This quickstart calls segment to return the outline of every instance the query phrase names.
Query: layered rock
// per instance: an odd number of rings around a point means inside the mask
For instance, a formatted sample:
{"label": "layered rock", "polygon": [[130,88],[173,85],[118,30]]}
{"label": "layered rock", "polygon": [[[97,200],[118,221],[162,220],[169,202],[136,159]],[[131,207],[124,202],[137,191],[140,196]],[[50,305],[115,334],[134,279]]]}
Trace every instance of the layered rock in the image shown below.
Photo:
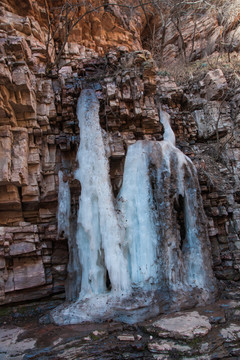
{"label": "layered rock", "polygon": [[161,9],[161,14],[156,10],[147,14],[148,20],[142,33],[142,38],[145,48],[152,50],[156,57],[157,61],[164,65],[167,72],[170,64],[172,71],[181,72],[181,68],[183,64],[205,58],[215,52],[218,56],[223,52],[227,52],[230,59],[232,53],[239,51],[239,33],[240,29],[238,23],[240,8],[238,0],[230,3],[226,2],[218,3],[213,2],[206,4],[200,4],[196,2],[187,7],[188,3],[174,3],[164,8],[159,5]]}
{"label": "layered rock", "polygon": [[[2,239],[1,299],[2,303],[26,300],[45,296],[52,293],[63,291],[68,261],[67,239],[57,232],[57,217],[58,170],[62,167],[69,178],[72,200],[77,206],[80,187],[73,178],[73,172],[76,167],[76,151],[79,140],[78,135],[79,131],[76,116],[76,100],[79,94],[81,82],[90,81],[89,75],[97,76],[102,85],[99,90],[109,95],[110,108],[102,102],[102,112],[110,113],[108,126],[116,130],[123,120],[125,127],[125,138],[134,137],[128,133],[134,117],[132,90],[130,88],[130,78],[128,74],[133,67],[130,63],[128,73],[120,74],[118,81],[123,82],[121,91],[114,79],[103,77],[106,60],[90,49],[86,48],[76,32],[66,46],[63,63],[71,61],[71,65],[63,66],[59,73],[59,78],[52,79],[45,76],[46,59],[46,46],[45,41],[47,34],[44,7],[39,3],[27,3],[19,10],[20,5],[13,2],[4,2],[1,8],[1,52],[3,56],[0,66],[0,107],[1,111],[0,128],[1,173],[0,182],[0,219]],[[151,59],[149,72],[146,70],[141,84],[136,83],[138,75],[136,70],[131,77],[134,81],[134,91],[139,93],[135,107],[139,115],[139,124],[143,117],[150,126],[159,131],[158,118],[154,103],[151,98],[154,88],[155,68]],[[121,160],[125,154],[123,138],[115,133],[110,134],[112,151],[116,158]],[[108,32],[105,48],[113,41],[121,42],[119,32],[123,37],[123,45],[131,44],[130,35],[126,35],[118,26],[115,32]],[[109,55],[107,72],[111,73],[110,68],[115,66],[121,55],[121,50]],[[108,18],[103,27],[119,21],[115,16],[102,12],[98,16]],[[94,33],[89,35],[86,45],[98,49]],[[121,122],[110,121],[113,109],[119,113],[122,108]],[[139,73],[141,63],[147,60],[151,55],[142,53],[139,57],[137,68]],[[149,93],[145,100],[144,85]],[[13,225],[20,235],[12,233]],[[110,90],[111,86],[117,90],[116,94]],[[92,16],[90,20],[95,22],[96,17]],[[82,31],[81,25],[77,31]],[[100,39],[106,35],[100,34]],[[106,118],[102,117],[104,125]]]}

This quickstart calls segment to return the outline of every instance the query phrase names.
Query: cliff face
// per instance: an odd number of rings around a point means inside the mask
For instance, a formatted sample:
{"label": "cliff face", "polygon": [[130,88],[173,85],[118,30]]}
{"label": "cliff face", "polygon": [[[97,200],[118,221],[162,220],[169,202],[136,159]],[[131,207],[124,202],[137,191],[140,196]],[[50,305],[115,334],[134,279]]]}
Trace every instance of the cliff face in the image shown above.
{"label": "cliff face", "polygon": [[[216,70],[203,70],[199,76],[193,75],[187,83],[179,85],[164,71],[157,69],[150,52],[142,49],[141,37],[146,29],[146,18],[138,8],[128,24],[124,12],[116,8],[110,11],[103,9],[86,16],[71,33],[61,58],[59,73],[46,73],[46,48],[48,11],[42,2],[4,0],[0,9],[0,143],[0,295],[2,304],[39,298],[58,293],[64,292],[64,285],[67,275],[67,266],[74,250],[65,233],[58,233],[57,214],[58,206],[59,170],[63,171],[63,181],[70,183],[72,224],[76,227],[78,200],[81,188],[74,175],[77,165],[76,155],[79,143],[79,130],[76,114],[76,102],[82,88],[92,87],[96,90],[100,103],[100,122],[109,145],[110,173],[114,195],[117,196],[122,183],[123,169],[127,147],[138,140],[162,140],[163,131],[155,101],[156,96],[171,116],[172,127],[177,137],[177,146],[193,160],[198,169],[203,201],[208,220],[215,275],[226,285],[232,286],[239,281],[240,251],[239,231],[240,217],[239,192],[237,188],[239,180],[239,113],[239,92],[238,77],[228,71]],[[173,62],[178,56],[178,37],[169,26],[163,58]],[[214,40],[220,30],[218,25],[206,16],[206,24],[199,36],[207,42],[210,33]],[[60,31],[54,42],[56,48],[51,55],[54,59],[63,39]],[[186,43],[191,31],[191,22],[183,32]],[[70,272],[69,285],[76,280]],[[169,49],[174,47],[174,56]]]}
{"label": "cliff face", "polygon": [[[62,66],[58,76],[52,79],[45,76],[46,58],[46,51],[45,41],[47,29],[44,25],[46,14],[43,7],[35,3],[26,4],[19,11],[24,17],[18,14],[18,4],[7,2],[1,9],[1,51],[2,55],[1,70],[1,191],[1,302],[5,303],[37,298],[63,291],[68,259],[67,239],[57,234],[58,171],[62,166],[65,170],[65,175],[72,179],[71,188],[73,202],[78,202],[80,188],[74,177],[76,166],[76,152],[79,142],[79,131],[76,119],[76,101],[79,95],[81,83],[95,83],[102,95],[102,125],[115,132],[110,133],[112,154],[113,180],[116,188],[121,176],[121,162],[125,154],[124,139],[131,142],[134,137],[132,130],[138,131],[141,137],[144,133],[141,123],[143,117],[149,133],[160,133],[161,128],[152,95],[156,87],[155,74],[156,70],[149,53],[137,53],[133,56],[123,55],[122,65],[117,62],[127,49],[110,53],[107,58],[101,57],[93,50],[83,46],[81,35],[78,42],[67,43],[64,62],[71,60],[71,65]],[[131,42],[122,29],[123,43],[131,47]],[[94,34],[89,34],[88,44],[93,45],[98,49],[94,39]],[[120,43],[119,35],[109,32],[110,43],[115,41],[110,36],[115,36]],[[116,133],[120,125],[124,131],[123,135]],[[116,65],[121,69],[116,79]],[[144,79],[137,79],[140,69]],[[137,115],[139,121],[133,121],[134,111]],[[111,15],[113,22],[118,20]],[[120,115],[116,119],[115,112]],[[97,22],[94,16],[92,21]],[[85,37],[88,32],[84,30]],[[136,94],[134,99],[132,91]],[[122,91],[123,97],[119,99]]]}

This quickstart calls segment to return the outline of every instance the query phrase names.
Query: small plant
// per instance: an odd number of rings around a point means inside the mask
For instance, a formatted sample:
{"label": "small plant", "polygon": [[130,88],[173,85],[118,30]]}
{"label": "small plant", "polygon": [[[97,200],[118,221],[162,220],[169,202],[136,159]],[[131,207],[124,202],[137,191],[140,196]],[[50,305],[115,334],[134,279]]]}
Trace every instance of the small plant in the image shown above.
{"label": "small plant", "polygon": [[159,71],[158,74],[158,75],[163,77],[172,75],[167,71],[165,70],[161,70],[163,71]]}

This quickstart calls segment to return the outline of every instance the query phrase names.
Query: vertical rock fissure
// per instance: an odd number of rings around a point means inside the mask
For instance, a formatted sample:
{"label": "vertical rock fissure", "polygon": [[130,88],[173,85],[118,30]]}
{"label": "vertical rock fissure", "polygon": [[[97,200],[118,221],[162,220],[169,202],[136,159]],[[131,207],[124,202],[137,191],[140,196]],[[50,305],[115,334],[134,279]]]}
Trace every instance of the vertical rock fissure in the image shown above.
{"label": "vertical rock fissure", "polygon": [[180,194],[177,199],[175,197],[174,202],[174,210],[176,211],[176,215],[177,225],[180,236],[180,242],[179,246],[181,251],[183,250],[183,245],[185,241],[186,235],[185,221],[184,208],[184,197]]}

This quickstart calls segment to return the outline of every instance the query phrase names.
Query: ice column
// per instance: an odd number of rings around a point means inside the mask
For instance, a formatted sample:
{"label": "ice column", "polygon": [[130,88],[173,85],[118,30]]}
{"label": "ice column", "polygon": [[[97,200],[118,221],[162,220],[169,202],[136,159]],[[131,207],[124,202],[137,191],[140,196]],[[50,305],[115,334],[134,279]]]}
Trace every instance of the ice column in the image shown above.
{"label": "ice column", "polygon": [[82,280],[80,298],[88,298],[94,295],[103,293],[111,289],[111,293],[119,294],[129,291],[130,287],[129,277],[124,244],[121,237],[121,233],[113,203],[112,189],[110,184],[109,173],[109,165],[105,150],[102,132],[99,122],[99,103],[93,90],[82,90],[78,103],[77,110],[80,132],[80,144],[77,156],[79,168],[76,172],[76,178],[81,182],[81,193],[79,207],[77,230],[77,242],[82,272]]}
{"label": "ice column", "polygon": [[153,196],[149,181],[149,142],[138,141],[137,143],[129,147],[125,164],[123,183],[121,190],[118,197],[118,207],[122,215],[121,219],[123,228],[125,228],[125,241],[128,247],[128,264],[133,287],[149,290],[158,282],[158,277],[160,266],[157,262],[158,235],[154,224],[153,209]]}
{"label": "ice column", "polygon": [[66,237],[69,237],[70,233],[70,223],[71,203],[71,199],[69,186],[68,182],[64,182],[63,179],[63,172],[60,170],[58,174],[59,180],[58,204],[58,233],[60,234],[63,232]]}
{"label": "ice column", "polygon": [[175,136],[170,126],[169,115],[161,110],[160,114],[164,129],[164,141],[138,141],[132,145],[128,149],[124,170],[123,184],[118,197],[118,208],[121,214],[122,226],[125,230],[125,239],[128,255],[128,265],[133,288],[144,291],[157,290],[161,301],[161,296],[166,299],[169,295],[169,303],[173,301],[181,303],[191,298],[200,303],[210,299],[214,291],[214,280],[211,265],[205,215],[203,210],[196,171],[190,159],[175,147]]}
{"label": "ice column", "polygon": [[[177,194],[175,206],[175,211],[182,211],[182,217],[181,226],[184,227],[184,239],[180,238],[180,247],[181,247],[183,267],[186,278],[184,278],[184,283],[192,287],[208,290],[214,287],[213,276],[211,266],[210,255],[208,252],[208,236],[206,226],[206,221],[202,204],[199,187],[197,173],[195,168],[190,159],[181,152],[175,147],[175,135],[171,128],[169,114],[160,108],[159,110],[160,120],[164,128],[164,140],[168,142],[168,147],[173,157],[174,153],[177,159]],[[179,199],[181,199],[183,208],[179,210]],[[169,157],[170,153],[163,152]]]}
{"label": "ice column", "polygon": [[160,108],[159,113],[160,117],[160,121],[162,124],[164,128],[164,133],[163,137],[165,141],[167,141],[173,145],[175,146],[175,141],[176,143],[175,136],[175,135],[171,127],[170,122],[170,116],[167,112],[163,111],[161,107]]}

